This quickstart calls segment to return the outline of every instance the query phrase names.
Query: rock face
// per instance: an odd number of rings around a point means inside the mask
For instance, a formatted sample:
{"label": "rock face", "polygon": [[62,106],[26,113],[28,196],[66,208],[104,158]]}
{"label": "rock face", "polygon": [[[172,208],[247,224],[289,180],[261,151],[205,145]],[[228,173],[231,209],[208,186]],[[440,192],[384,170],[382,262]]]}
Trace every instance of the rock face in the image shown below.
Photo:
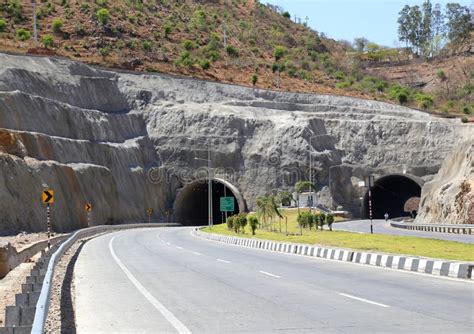
{"label": "rock face", "polygon": [[474,224],[474,142],[470,141],[458,146],[446,159],[443,163],[439,172],[433,180],[425,185],[423,188],[419,214],[415,222],[453,224]]}
{"label": "rock face", "polygon": [[84,202],[93,203],[93,224],[116,223],[146,220],[146,208],[154,208],[154,219],[164,220],[173,209],[177,193],[191,181],[207,176],[207,163],[194,158],[207,158],[207,150],[211,149],[212,173],[214,177],[227,180],[241,192],[249,209],[253,207],[256,196],[280,189],[292,189],[296,181],[307,178],[310,163],[318,189],[318,196],[323,204],[342,207],[356,215],[360,214],[361,203],[359,198],[366,191],[356,185],[369,172],[378,176],[404,172],[415,177],[428,179],[437,172],[442,161],[458,142],[474,138],[473,127],[454,120],[436,118],[424,113],[385,103],[343,97],[282,93],[162,75],[125,73],[101,70],[63,59],[0,55],[0,230],[44,230],[46,209],[40,202],[40,192],[47,187],[56,191],[56,202],[53,206],[53,225],[56,230],[69,230],[87,225]]}

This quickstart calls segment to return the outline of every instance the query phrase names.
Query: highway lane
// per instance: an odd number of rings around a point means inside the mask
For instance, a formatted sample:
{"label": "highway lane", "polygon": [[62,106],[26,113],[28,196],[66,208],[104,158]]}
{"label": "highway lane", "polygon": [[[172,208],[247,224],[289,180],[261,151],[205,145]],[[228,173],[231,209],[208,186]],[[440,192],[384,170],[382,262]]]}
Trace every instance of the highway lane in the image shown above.
{"label": "highway lane", "polygon": [[252,333],[284,332],[289,333],[356,333],[363,332],[404,333],[408,332],[471,333],[474,325],[474,284],[371,267],[233,246],[192,237],[189,228],[161,228],[126,231],[102,236],[85,243],[75,267],[76,319],[79,333],[141,333],[179,332],[208,333],[239,332]]}
{"label": "highway lane", "polygon": [[[474,235],[433,232],[410,230],[392,227],[388,221],[377,219],[373,219],[374,233],[407,236],[414,236],[424,238],[428,238],[469,243],[474,243]],[[355,232],[370,233],[370,220],[355,220],[344,222],[336,223],[333,225],[333,229]]]}

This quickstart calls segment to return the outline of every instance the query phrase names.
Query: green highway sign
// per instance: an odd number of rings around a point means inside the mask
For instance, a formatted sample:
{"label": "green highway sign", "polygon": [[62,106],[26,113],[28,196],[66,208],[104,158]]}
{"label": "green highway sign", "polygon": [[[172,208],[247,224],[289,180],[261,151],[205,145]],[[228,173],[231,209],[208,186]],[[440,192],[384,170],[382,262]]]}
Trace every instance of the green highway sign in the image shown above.
{"label": "green highway sign", "polygon": [[234,204],[234,197],[220,197],[220,211],[223,212],[231,212],[235,211]]}

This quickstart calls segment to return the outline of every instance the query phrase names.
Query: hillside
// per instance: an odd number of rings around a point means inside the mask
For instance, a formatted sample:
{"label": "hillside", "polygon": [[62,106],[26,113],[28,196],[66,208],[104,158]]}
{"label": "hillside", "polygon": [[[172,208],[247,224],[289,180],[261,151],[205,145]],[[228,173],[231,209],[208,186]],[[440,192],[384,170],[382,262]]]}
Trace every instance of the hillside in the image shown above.
{"label": "hillside", "polygon": [[449,99],[436,93],[432,96],[399,86],[397,78],[375,70],[371,76],[364,66],[349,56],[348,46],[325,37],[301,24],[295,23],[278,8],[270,7],[253,0],[175,1],[148,2],[137,0],[109,1],[105,0],[87,1],[72,0],[40,1],[37,6],[38,43],[33,42],[31,1],[6,0],[0,7],[3,18],[0,22],[0,51],[63,56],[90,64],[123,69],[141,71],[171,73],[237,84],[284,91],[321,93],[353,96],[402,103],[415,107],[453,113],[470,114],[473,109],[472,86],[467,84],[474,74],[470,72],[458,82],[467,83],[456,88],[464,91],[464,95],[451,103],[450,108],[444,107]]}

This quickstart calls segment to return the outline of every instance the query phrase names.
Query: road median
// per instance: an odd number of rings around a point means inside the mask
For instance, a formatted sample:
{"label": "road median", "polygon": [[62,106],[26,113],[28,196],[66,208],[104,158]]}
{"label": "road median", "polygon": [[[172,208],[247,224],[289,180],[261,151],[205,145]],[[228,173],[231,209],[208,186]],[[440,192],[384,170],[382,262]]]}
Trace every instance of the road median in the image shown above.
{"label": "road median", "polygon": [[238,246],[253,248],[271,251],[325,259],[381,267],[396,270],[415,272],[466,280],[473,280],[472,273],[474,267],[474,263],[464,262],[459,262],[414,256],[369,252],[350,249],[337,248],[300,243],[285,242],[255,238],[247,238],[243,237],[212,233],[200,229],[196,229],[192,232],[197,237]]}

